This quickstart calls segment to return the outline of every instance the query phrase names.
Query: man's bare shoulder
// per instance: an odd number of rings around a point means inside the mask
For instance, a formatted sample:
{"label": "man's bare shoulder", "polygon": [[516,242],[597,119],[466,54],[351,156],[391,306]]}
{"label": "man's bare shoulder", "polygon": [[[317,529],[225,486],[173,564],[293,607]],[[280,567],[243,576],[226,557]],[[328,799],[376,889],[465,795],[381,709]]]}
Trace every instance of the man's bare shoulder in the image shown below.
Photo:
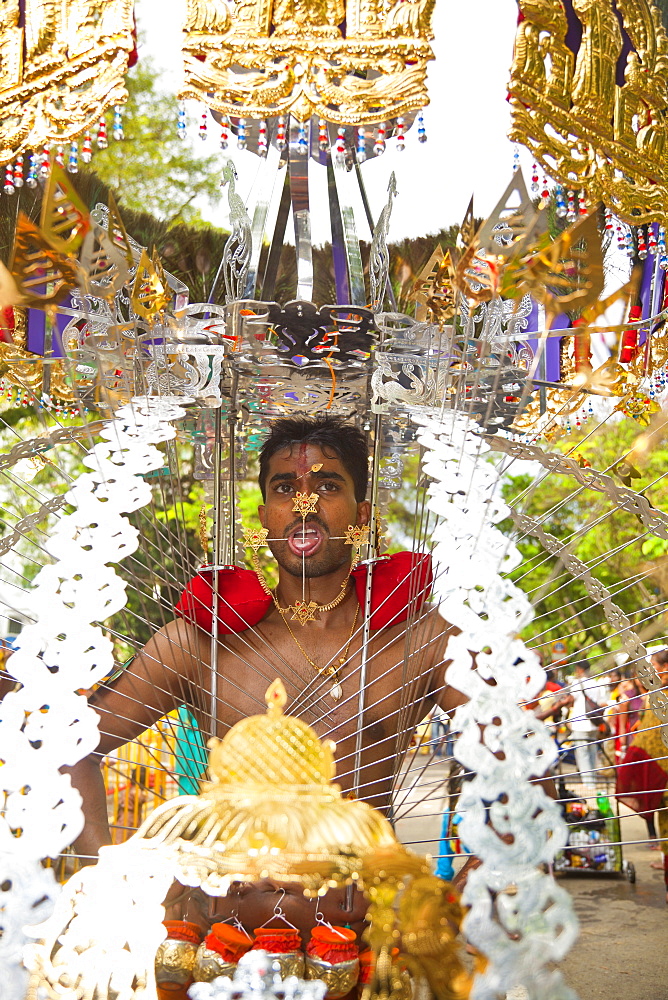
{"label": "man's bare shoulder", "polygon": [[420,614],[415,621],[406,623],[405,628],[409,633],[413,641],[412,644],[414,648],[428,650],[433,656],[443,658],[449,637],[458,631],[440,614],[436,605],[422,610]]}
{"label": "man's bare shoulder", "polygon": [[211,638],[205,631],[196,625],[181,618],[176,618],[166,624],[155,633],[138,655],[149,660],[153,659],[163,664],[188,674],[190,666],[200,668],[209,661]]}

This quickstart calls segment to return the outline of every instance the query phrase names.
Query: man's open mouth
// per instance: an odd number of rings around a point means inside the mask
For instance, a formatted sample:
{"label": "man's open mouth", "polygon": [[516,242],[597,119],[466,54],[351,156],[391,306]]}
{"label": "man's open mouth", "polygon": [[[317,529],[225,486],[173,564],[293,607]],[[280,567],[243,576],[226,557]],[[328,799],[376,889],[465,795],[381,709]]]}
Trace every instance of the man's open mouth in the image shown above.
{"label": "man's open mouth", "polygon": [[320,548],[324,540],[324,531],[316,524],[307,521],[307,523],[294,529],[288,534],[287,539],[288,547],[293,554],[300,557],[308,557],[314,555]]}

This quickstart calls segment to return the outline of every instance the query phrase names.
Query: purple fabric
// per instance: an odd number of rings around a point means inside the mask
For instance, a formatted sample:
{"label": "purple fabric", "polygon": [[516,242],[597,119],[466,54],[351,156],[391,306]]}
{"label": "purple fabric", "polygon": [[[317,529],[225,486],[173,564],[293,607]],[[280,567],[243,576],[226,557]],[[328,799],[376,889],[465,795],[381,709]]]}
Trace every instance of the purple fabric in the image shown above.
{"label": "purple fabric", "polygon": [[[541,374],[536,373],[537,377],[542,378],[548,381],[558,382],[561,376],[560,365],[560,355],[561,337],[552,336],[546,340],[544,351],[544,363]],[[538,324],[538,306],[534,303],[532,310],[528,318],[528,332],[536,332]],[[551,330],[566,329],[570,327],[570,320],[568,316],[563,315],[556,318]],[[535,355],[538,350],[539,338],[530,338],[526,341]]]}
{"label": "purple fabric", "polygon": [[[44,357],[45,351],[46,321],[46,314],[41,310],[30,308],[28,312],[27,333],[27,351]],[[51,356],[59,358],[65,357],[62,343],[62,333],[72,317],[66,315],[56,314],[56,326],[52,333]],[[66,305],[70,305],[69,297],[66,301]]]}

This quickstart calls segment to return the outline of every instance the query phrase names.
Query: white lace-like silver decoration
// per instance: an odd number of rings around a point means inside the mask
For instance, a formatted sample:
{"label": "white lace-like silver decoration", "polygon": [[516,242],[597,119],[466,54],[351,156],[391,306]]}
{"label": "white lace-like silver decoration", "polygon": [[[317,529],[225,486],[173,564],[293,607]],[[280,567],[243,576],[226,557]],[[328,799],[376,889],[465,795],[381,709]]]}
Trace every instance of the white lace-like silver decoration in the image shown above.
{"label": "white lace-like silver decoration", "polygon": [[26,931],[36,938],[60,890],[52,873],[41,866],[40,859],[57,857],[79,834],[83,825],[80,795],[58,768],[74,764],[95,749],[99,741],[98,716],[81,693],[102,679],[114,668],[112,643],[95,623],[104,620],[126,605],[125,585],[111,565],[137,549],[138,533],[122,515],[136,510],[150,501],[150,489],[141,476],[164,465],[164,456],[154,445],[176,436],[168,422],[183,415],[183,408],[165,400],[137,398],[119,410],[114,420],[98,431],[102,440],[83,459],[89,470],[76,479],[64,499],[76,509],[60,518],[47,544],[54,562],[41,568],[30,596],[33,623],[22,629],[20,649],[12,656],[12,674],[23,687],[6,695],[0,706],[0,877],[0,924],[0,967],[3,972],[2,1000],[24,1000],[27,976],[20,962]]}
{"label": "white lace-like silver decoration", "polygon": [[448,641],[447,682],[470,698],[455,714],[454,727],[462,732],[455,745],[455,757],[476,776],[464,784],[458,805],[463,817],[459,830],[461,839],[483,864],[469,875],[462,902],[469,908],[463,927],[469,941],[489,959],[486,969],[475,977],[470,1000],[494,1000],[515,988],[524,987],[530,1000],[575,1000],[576,996],[551,965],[564,957],[577,935],[577,923],[568,894],[537,867],[552,860],[567,841],[567,829],[556,804],[529,778],[542,776],[557,755],[544,724],[518,706],[538,695],[546,676],[535,656],[516,636],[532,618],[532,607],[523,592],[502,576],[521,562],[517,548],[494,525],[509,515],[500,493],[496,468],[483,459],[489,445],[472,432],[477,426],[460,415],[445,413],[442,418],[416,418],[424,427],[418,438],[427,452],[422,471],[433,480],[428,507],[441,518],[434,534],[435,594],[443,618],[463,631]]}
{"label": "white lace-like silver decoration", "polygon": [[144,848],[131,841],[121,845],[101,848],[99,863],[85,868],[70,878],[58,899],[53,914],[40,929],[40,940],[25,948],[25,962],[31,971],[27,1000],[157,1000],[154,968],[156,951],[165,936],[163,900],[176,873],[165,852]]}
{"label": "white lace-like silver decoration", "polygon": [[189,997],[193,1000],[229,1000],[233,997],[243,1000],[323,1000],[327,990],[326,984],[320,980],[302,980],[292,975],[281,981],[280,972],[273,971],[266,950],[251,951],[240,958],[235,974],[232,978],[221,976],[209,983],[194,983],[189,990]]}

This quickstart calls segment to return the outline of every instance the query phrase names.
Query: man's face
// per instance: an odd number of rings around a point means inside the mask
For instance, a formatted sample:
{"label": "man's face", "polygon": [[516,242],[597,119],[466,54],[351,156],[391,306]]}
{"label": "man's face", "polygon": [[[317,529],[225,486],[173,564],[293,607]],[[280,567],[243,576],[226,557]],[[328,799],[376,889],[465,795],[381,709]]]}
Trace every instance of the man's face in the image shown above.
{"label": "man's face", "polygon": [[575,674],[578,679],[584,678],[588,678],[588,672],[587,668],[579,666],[575,666]]}
{"label": "man's face", "polygon": [[[345,544],[344,534],[348,526],[368,523],[370,507],[366,501],[359,503],[355,500],[353,480],[338,456],[315,445],[295,445],[279,451],[270,459],[265,487],[267,500],[258,509],[261,524],[269,530],[268,544],[280,567],[294,576],[314,578],[329,574],[352,561],[352,547]],[[315,513],[307,514],[305,521],[292,509],[296,493],[319,496]]]}

